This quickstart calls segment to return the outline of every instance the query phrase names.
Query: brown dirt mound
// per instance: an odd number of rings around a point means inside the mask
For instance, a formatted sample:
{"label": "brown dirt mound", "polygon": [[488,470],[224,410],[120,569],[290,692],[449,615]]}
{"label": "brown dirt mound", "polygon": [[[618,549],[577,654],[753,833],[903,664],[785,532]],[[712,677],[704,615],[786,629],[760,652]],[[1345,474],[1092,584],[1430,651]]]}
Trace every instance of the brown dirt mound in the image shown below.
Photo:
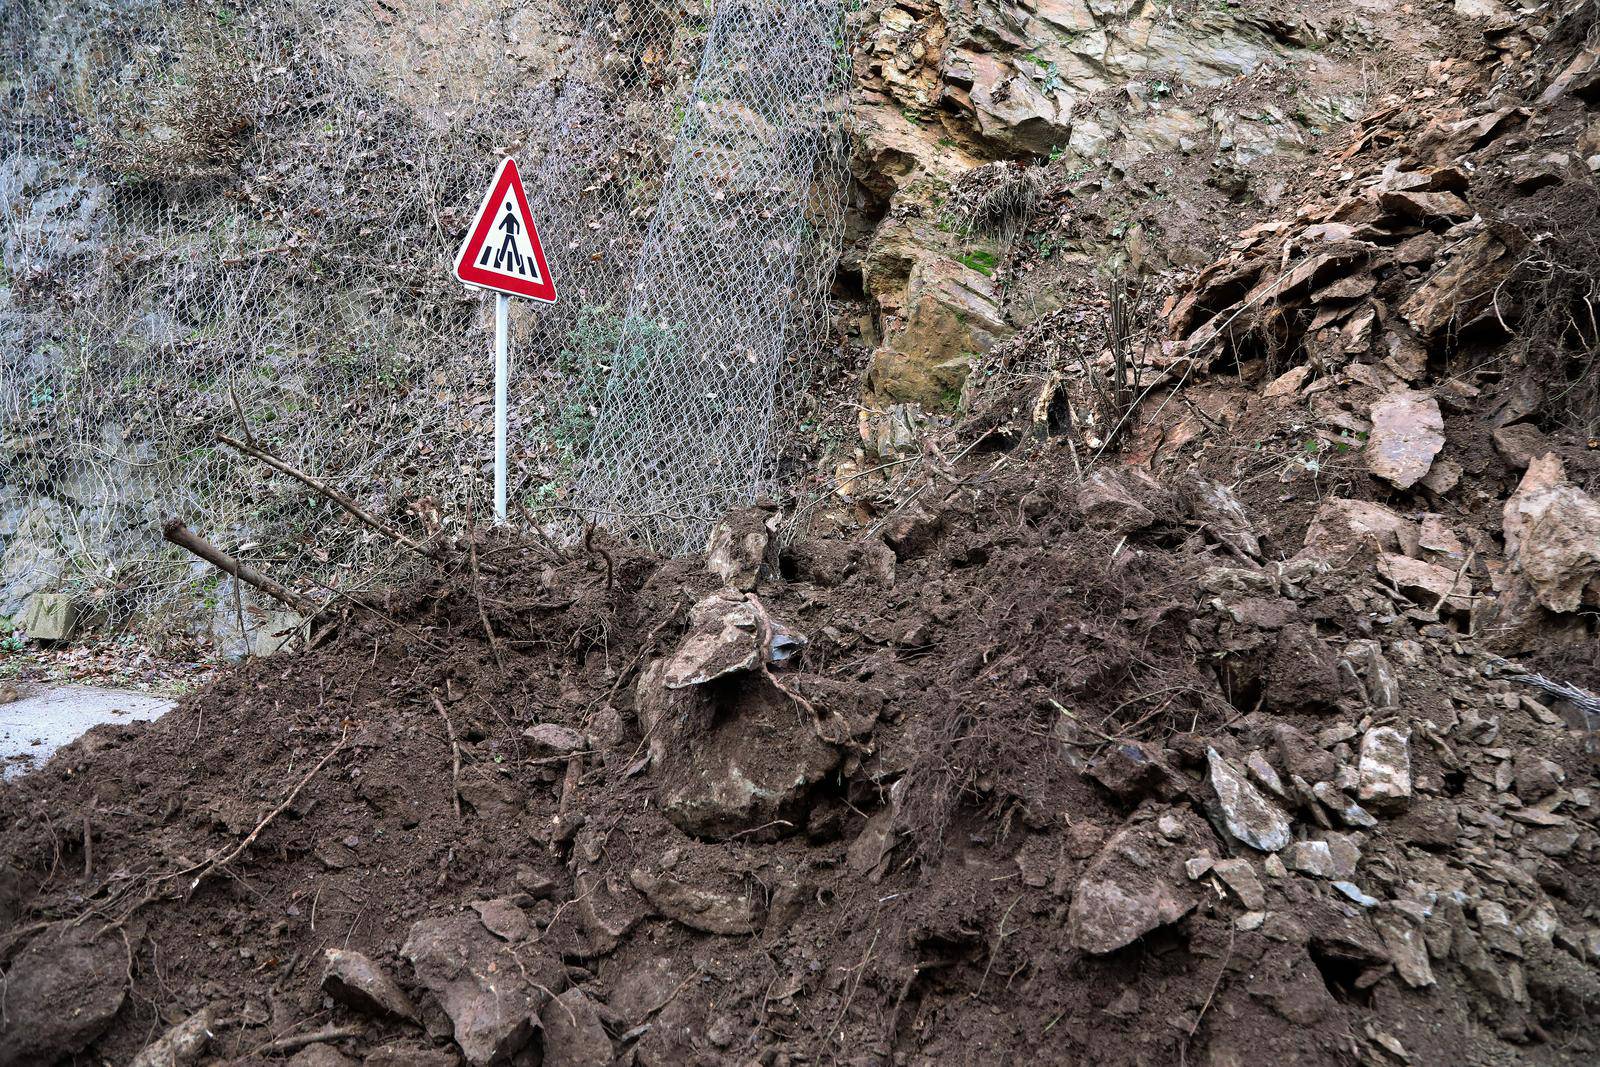
{"label": "brown dirt mound", "polygon": [[[735,518],[757,548],[722,569],[731,590],[699,560],[662,562],[621,547],[569,556],[509,539],[483,546],[493,576],[442,575],[356,611],[326,647],[239,665],[151,726],[99,730],[0,793],[0,964],[8,1013],[0,1063],[127,1061],[171,1026],[205,1009],[215,1038],[195,1062],[278,1062],[301,1047],[371,1063],[576,1063],[1016,1062],[1233,1063],[1262,1046],[1298,1063],[1386,1062],[1401,1047],[1417,1062],[1587,1062],[1599,1048],[1593,767],[1579,737],[1427,629],[1435,623],[1314,560],[1269,565],[1204,482],[1160,486],[1134,472],[1099,473],[1081,485],[1063,471],[989,464],[938,477],[866,530],[838,518],[784,548],[760,548],[763,512]],[[398,984],[416,1022],[323,989],[326,950],[361,952]],[[1368,747],[1387,725],[1410,738],[1405,796],[1369,792]],[[55,987],[105,990],[77,1013],[44,994]]]}

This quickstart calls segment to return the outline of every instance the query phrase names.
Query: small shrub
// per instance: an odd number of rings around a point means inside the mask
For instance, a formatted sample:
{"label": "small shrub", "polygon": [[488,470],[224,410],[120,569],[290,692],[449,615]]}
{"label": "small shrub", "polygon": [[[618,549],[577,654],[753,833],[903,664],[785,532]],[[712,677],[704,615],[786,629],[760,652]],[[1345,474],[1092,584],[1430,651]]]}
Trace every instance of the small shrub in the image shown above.
{"label": "small shrub", "polygon": [[231,29],[232,21],[207,20],[198,14],[189,14],[177,29],[177,59],[164,71],[150,72],[106,104],[110,124],[99,132],[97,152],[105,167],[128,178],[159,182],[188,182],[232,176],[236,171],[255,123],[261,95],[257,66],[244,43]]}

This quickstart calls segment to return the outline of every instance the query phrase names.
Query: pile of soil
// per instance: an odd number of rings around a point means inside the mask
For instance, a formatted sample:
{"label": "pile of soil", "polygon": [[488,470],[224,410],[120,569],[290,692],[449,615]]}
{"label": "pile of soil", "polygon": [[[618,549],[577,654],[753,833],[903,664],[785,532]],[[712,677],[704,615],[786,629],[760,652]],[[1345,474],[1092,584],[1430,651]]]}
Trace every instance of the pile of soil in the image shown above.
{"label": "pile of soil", "polygon": [[[100,728],[0,794],[0,1063],[338,1065],[960,1063],[1243,1064],[1262,1055],[1297,1064],[1592,1063],[1600,1052],[1600,819],[1592,556],[1581,537],[1600,517],[1586,409],[1513,399],[1582,369],[1582,326],[1519,350],[1475,303],[1472,321],[1446,322],[1478,280],[1461,265],[1496,220],[1552,196],[1587,197],[1600,58],[1570,26],[1547,36],[1530,74],[1476,114],[1402,107],[1372,115],[1339,161],[1342,198],[1257,230],[1174,299],[1165,391],[1151,391],[1122,468],[1040,436],[1082,430],[1029,402],[922,441],[887,481],[786,517],[759,507],[729,517],[705,557],[664,561],[598,535],[571,549],[499,532],[412,586],[356,603],[315,646],[232,667],[155,724]],[[1577,150],[1544,161],[1546,133]],[[1044,412],[1043,427],[1012,427],[1018,412]],[[1293,269],[1342,248],[1291,286]]]}
{"label": "pile of soil", "polygon": [[[761,509],[735,516],[712,559],[663,561],[603,542],[566,552],[514,538],[480,545],[481,578],[461,567],[356,608],[322,647],[240,664],[152,725],[100,728],[0,794],[9,821],[0,836],[0,950],[7,1015],[0,1062],[124,1062],[198,1012],[215,1037],[183,1062],[425,1063],[484,1062],[784,1063],[803,1062],[1240,1062],[1250,1048],[1273,1047],[1298,1063],[1422,1060],[1587,1062],[1599,1047],[1593,767],[1581,736],[1495,671],[1490,657],[1431,638],[1404,612],[1376,613],[1368,579],[1310,556],[1280,565],[1222,487],[1196,479],[1163,485],[1131,469],[1076,475],[1003,457],[930,472],[868,526],[835,514],[784,546]],[[358,954],[394,982],[409,1010],[381,1012],[325,977],[329,949]],[[1370,790],[1369,740],[1386,730],[1411,740],[1404,787]],[[483,1024],[484,1005],[506,996],[490,978],[514,959],[529,987],[522,1017]],[[446,978],[428,948],[444,930],[458,941]],[[553,1011],[593,1024],[577,1045]]]}

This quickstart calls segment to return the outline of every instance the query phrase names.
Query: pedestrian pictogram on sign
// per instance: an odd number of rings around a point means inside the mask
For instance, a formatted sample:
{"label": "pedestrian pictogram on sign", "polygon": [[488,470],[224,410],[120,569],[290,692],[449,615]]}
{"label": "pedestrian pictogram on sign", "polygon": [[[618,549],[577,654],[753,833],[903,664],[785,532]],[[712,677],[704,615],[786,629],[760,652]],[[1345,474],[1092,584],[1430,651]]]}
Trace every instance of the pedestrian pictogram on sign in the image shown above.
{"label": "pedestrian pictogram on sign", "polygon": [[556,301],[555,287],[531,215],[515,161],[507,157],[501,164],[456,259],[455,275],[463,282],[509,294],[549,302]]}

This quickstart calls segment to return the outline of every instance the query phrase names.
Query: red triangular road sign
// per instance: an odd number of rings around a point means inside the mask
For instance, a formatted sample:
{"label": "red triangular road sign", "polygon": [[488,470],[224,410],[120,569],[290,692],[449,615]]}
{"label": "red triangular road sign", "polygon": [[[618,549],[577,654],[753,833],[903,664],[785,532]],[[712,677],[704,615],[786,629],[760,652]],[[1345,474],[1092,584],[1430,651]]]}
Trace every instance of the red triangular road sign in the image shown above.
{"label": "red triangular road sign", "polygon": [[556,293],[515,161],[508,157],[501,164],[456,259],[455,275],[465,283],[536,300],[555,302]]}

